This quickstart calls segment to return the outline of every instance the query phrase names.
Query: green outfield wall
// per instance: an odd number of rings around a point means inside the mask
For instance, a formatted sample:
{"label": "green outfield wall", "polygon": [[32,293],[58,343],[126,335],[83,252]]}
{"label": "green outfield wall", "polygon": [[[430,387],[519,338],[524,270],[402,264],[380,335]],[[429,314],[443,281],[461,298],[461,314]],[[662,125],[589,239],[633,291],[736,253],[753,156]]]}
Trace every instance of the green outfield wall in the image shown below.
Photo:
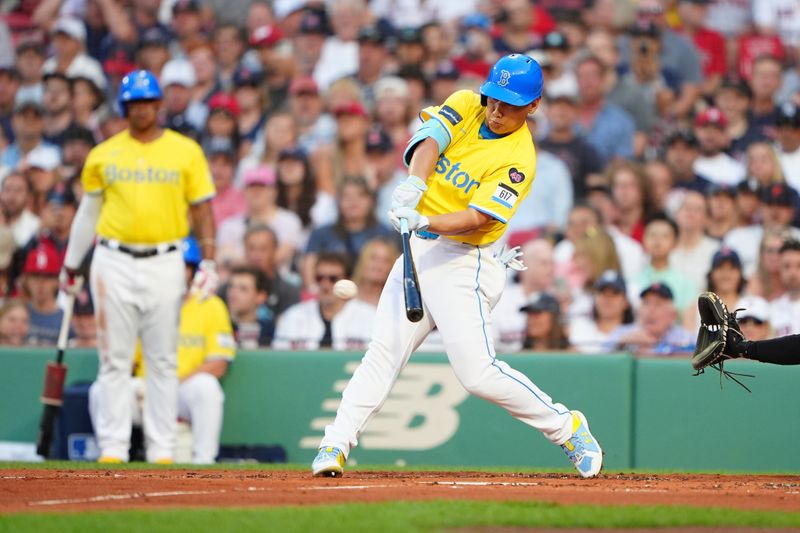
{"label": "green outfield wall", "polygon": [[[800,471],[800,459],[795,450],[800,438],[800,410],[792,393],[800,382],[800,369],[737,361],[729,366],[734,370],[758,375],[749,382],[753,395],[727,381],[721,391],[716,373],[694,377],[686,359],[637,359],[625,354],[594,356],[563,354],[510,355],[504,360],[527,375],[557,402],[584,411],[605,451],[608,469],[732,470]],[[415,353],[380,412],[368,426],[350,460],[364,464],[564,467],[564,454],[533,429],[513,419],[497,406],[467,395],[442,355]],[[289,462],[310,462],[326,424],[333,419],[341,392],[362,354],[327,352],[241,352],[223,382],[226,394],[225,417],[222,439],[224,444],[267,444],[284,446]],[[33,442],[36,437],[44,368],[54,351],[37,349],[5,350],[0,350],[0,441]],[[95,352],[74,350],[68,353],[68,383],[93,380],[97,366]]]}

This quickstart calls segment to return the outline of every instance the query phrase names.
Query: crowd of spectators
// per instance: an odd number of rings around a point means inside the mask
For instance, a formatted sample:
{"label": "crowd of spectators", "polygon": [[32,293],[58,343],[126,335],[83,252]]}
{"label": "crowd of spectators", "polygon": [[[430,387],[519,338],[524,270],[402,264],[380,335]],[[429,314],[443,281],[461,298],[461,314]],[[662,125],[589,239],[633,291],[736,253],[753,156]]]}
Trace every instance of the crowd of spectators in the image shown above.
{"label": "crowd of spectators", "polygon": [[[746,333],[756,340],[774,334],[800,333],[800,143],[800,7],[780,0],[540,0],[307,0],[11,0],[0,11],[0,308],[0,345],[53,345],[62,313],[57,278],[81,192],[80,171],[90,148],[127,127],[115,97],[122,76],[139,67],[155,72],[164,91],[162,125],[194,138],[206,153],[218,195],[212,201],[222,285],[239,348],[364,349],[378,296],[398,251],[398,237],[386,223],[391,191],[406,176],[401,156],[425,106],[439,104],[456,89],[477,89],[496,59],[507,53],[527,53],[538,61],[546,77],[543,104],[527,121],[537,145],[537,179],[503,239],[523,247],[528,270],[512,276],[494,312],[493,327],[498,351],[571,349],[592,354],[623,349],[659,355],[691,351],[698,320],[694,302],[699,291],[714,290],[739,314]],[[93,346],[92,295],[80,297],[72,323],[74,346]],[[343,277],[357,280],[359,295],[347,303],[333,296],[332,285]],[[435,333],[423,348],[438,349]]]}

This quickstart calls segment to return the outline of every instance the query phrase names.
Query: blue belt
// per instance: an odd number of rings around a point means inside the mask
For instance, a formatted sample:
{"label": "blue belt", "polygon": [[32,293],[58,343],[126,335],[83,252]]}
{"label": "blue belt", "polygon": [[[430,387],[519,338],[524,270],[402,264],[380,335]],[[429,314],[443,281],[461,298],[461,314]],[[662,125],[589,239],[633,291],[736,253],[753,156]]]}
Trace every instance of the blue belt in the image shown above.
{"label": "blue belt", "polygon": [[434,240],[439,238],[441,236],[438,234],[434,233],[423,230],[418,230],[417,229],[416,234],[419,238],[427,240]]}

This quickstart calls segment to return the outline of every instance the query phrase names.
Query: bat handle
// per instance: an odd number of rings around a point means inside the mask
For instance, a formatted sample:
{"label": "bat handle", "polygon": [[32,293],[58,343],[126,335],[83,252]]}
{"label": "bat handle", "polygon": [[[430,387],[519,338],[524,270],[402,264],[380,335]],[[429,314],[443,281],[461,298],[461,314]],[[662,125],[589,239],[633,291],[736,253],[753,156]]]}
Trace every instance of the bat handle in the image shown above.
{"label": "bat handle", "polygon": [[400,230],[401,234],[406,235],[410,234],[407,218],[400,218]]}
{"label": "bat handle", "polygon": [[60,327],[57,343],[57,347],[61,352],[66,348],[74,304],[76,297],[74,294],[68,294],[67,299],[66,306],[64,310],[63,317]]}

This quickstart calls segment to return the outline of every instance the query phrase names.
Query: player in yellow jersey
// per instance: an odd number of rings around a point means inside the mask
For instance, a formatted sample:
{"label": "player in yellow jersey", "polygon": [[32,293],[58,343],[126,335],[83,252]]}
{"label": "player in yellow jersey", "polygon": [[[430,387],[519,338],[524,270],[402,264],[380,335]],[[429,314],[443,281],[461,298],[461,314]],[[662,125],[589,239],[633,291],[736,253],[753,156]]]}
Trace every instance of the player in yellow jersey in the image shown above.
{"label": "player in yellow jersey", "polygon": [[[196,294],[186,294],[181,310],[177,354],[177,372],[180,383],[178,390],[178,417],[190,423],[192,435],[192,463],[205,464],[213,463],[218,455],[223,416],[224,394],[219,381],[225,374],[235,355],[235,345],[229,313],[223,301],[215,295],[203,300]],[[134,391],[131,398],[133,424],[140,424],[142,419],[139,397],[144,396],[140,390],[143,383],[141,378],[146,375],[140,346],[136,354]],[[191,280],[201,260],[200,251],[195,239],[190,237],[183,241],[183,255],[186,266],[187,282]],[[95,424],[98,417],[99,397],[99,386],[92,385],[89,396],[89,409]]]}
{"label": "player in yellow jersey", "polygon": [[131,426],[129,403],[131,384],[130,370],[137,338],[141,339],[148,368],[144,420],[148,441],[147,460],[151,462],[172,462],[176,438],[177,400],[176,347],[181,300],[185,291],[183,260],[180,251],[181,240],[189,234],[188,218],[190,214],[203,257],[191,289],[204,298],[214,292],[217,280],[214,258],[214,228],[210,202],[215,192],[208,166],[201,149],[195,142],[175,132],[161,128],[157,121],[162,94],[155,75],[141,69],[128,74],[121,82],[118,100],[123,115],[127,117],[128,128],[95,147],[88,155],[81,178],[84,194],[73,223],[61,278],[63,291],[77,294],[83,281],[77,270],[97,234],[98,245],[93,256],[90,281],[95,303],[100,364],[97,381],[101,393],[96,429],[102,462],[128,461]]}
{"label": "player in yellow jersey", "polygon": [[524,375],[497,359],[491,337],[491,311],[503,291],[507,267],[522,269],[517,249],[504,253],[494,251],[494,245],[534,182],[536,158],[532,139],[525,118],[539,107],[543,86],[542,73],[538,63],[526,55],[512,54],[497,61],[478,95],[470,91],[456,91],[440,106],[426,108],[420,115],[424,123],[408,143],[404,158],[409,167],[409,178],[395,189],[389,219],[398,231],[403,218],[416,236],[410,240],[423,300],[424,318],[415,324],[406,319],[403,286],[403,258],[397,260],[381,294],[370,347],[345,390],[334,422],[326,427],[319,451],[311,467],[314,475],[341,475],[345,460],[369,420],[380,408],[409,358],[435,326],[439,330],[455,374],[468,392],[504,407],[512,416],[542,432],[547,439],[563,448],[583,478],[598,475],[602,465],[602,450],[590,432],[584,415],[555,402]]}

